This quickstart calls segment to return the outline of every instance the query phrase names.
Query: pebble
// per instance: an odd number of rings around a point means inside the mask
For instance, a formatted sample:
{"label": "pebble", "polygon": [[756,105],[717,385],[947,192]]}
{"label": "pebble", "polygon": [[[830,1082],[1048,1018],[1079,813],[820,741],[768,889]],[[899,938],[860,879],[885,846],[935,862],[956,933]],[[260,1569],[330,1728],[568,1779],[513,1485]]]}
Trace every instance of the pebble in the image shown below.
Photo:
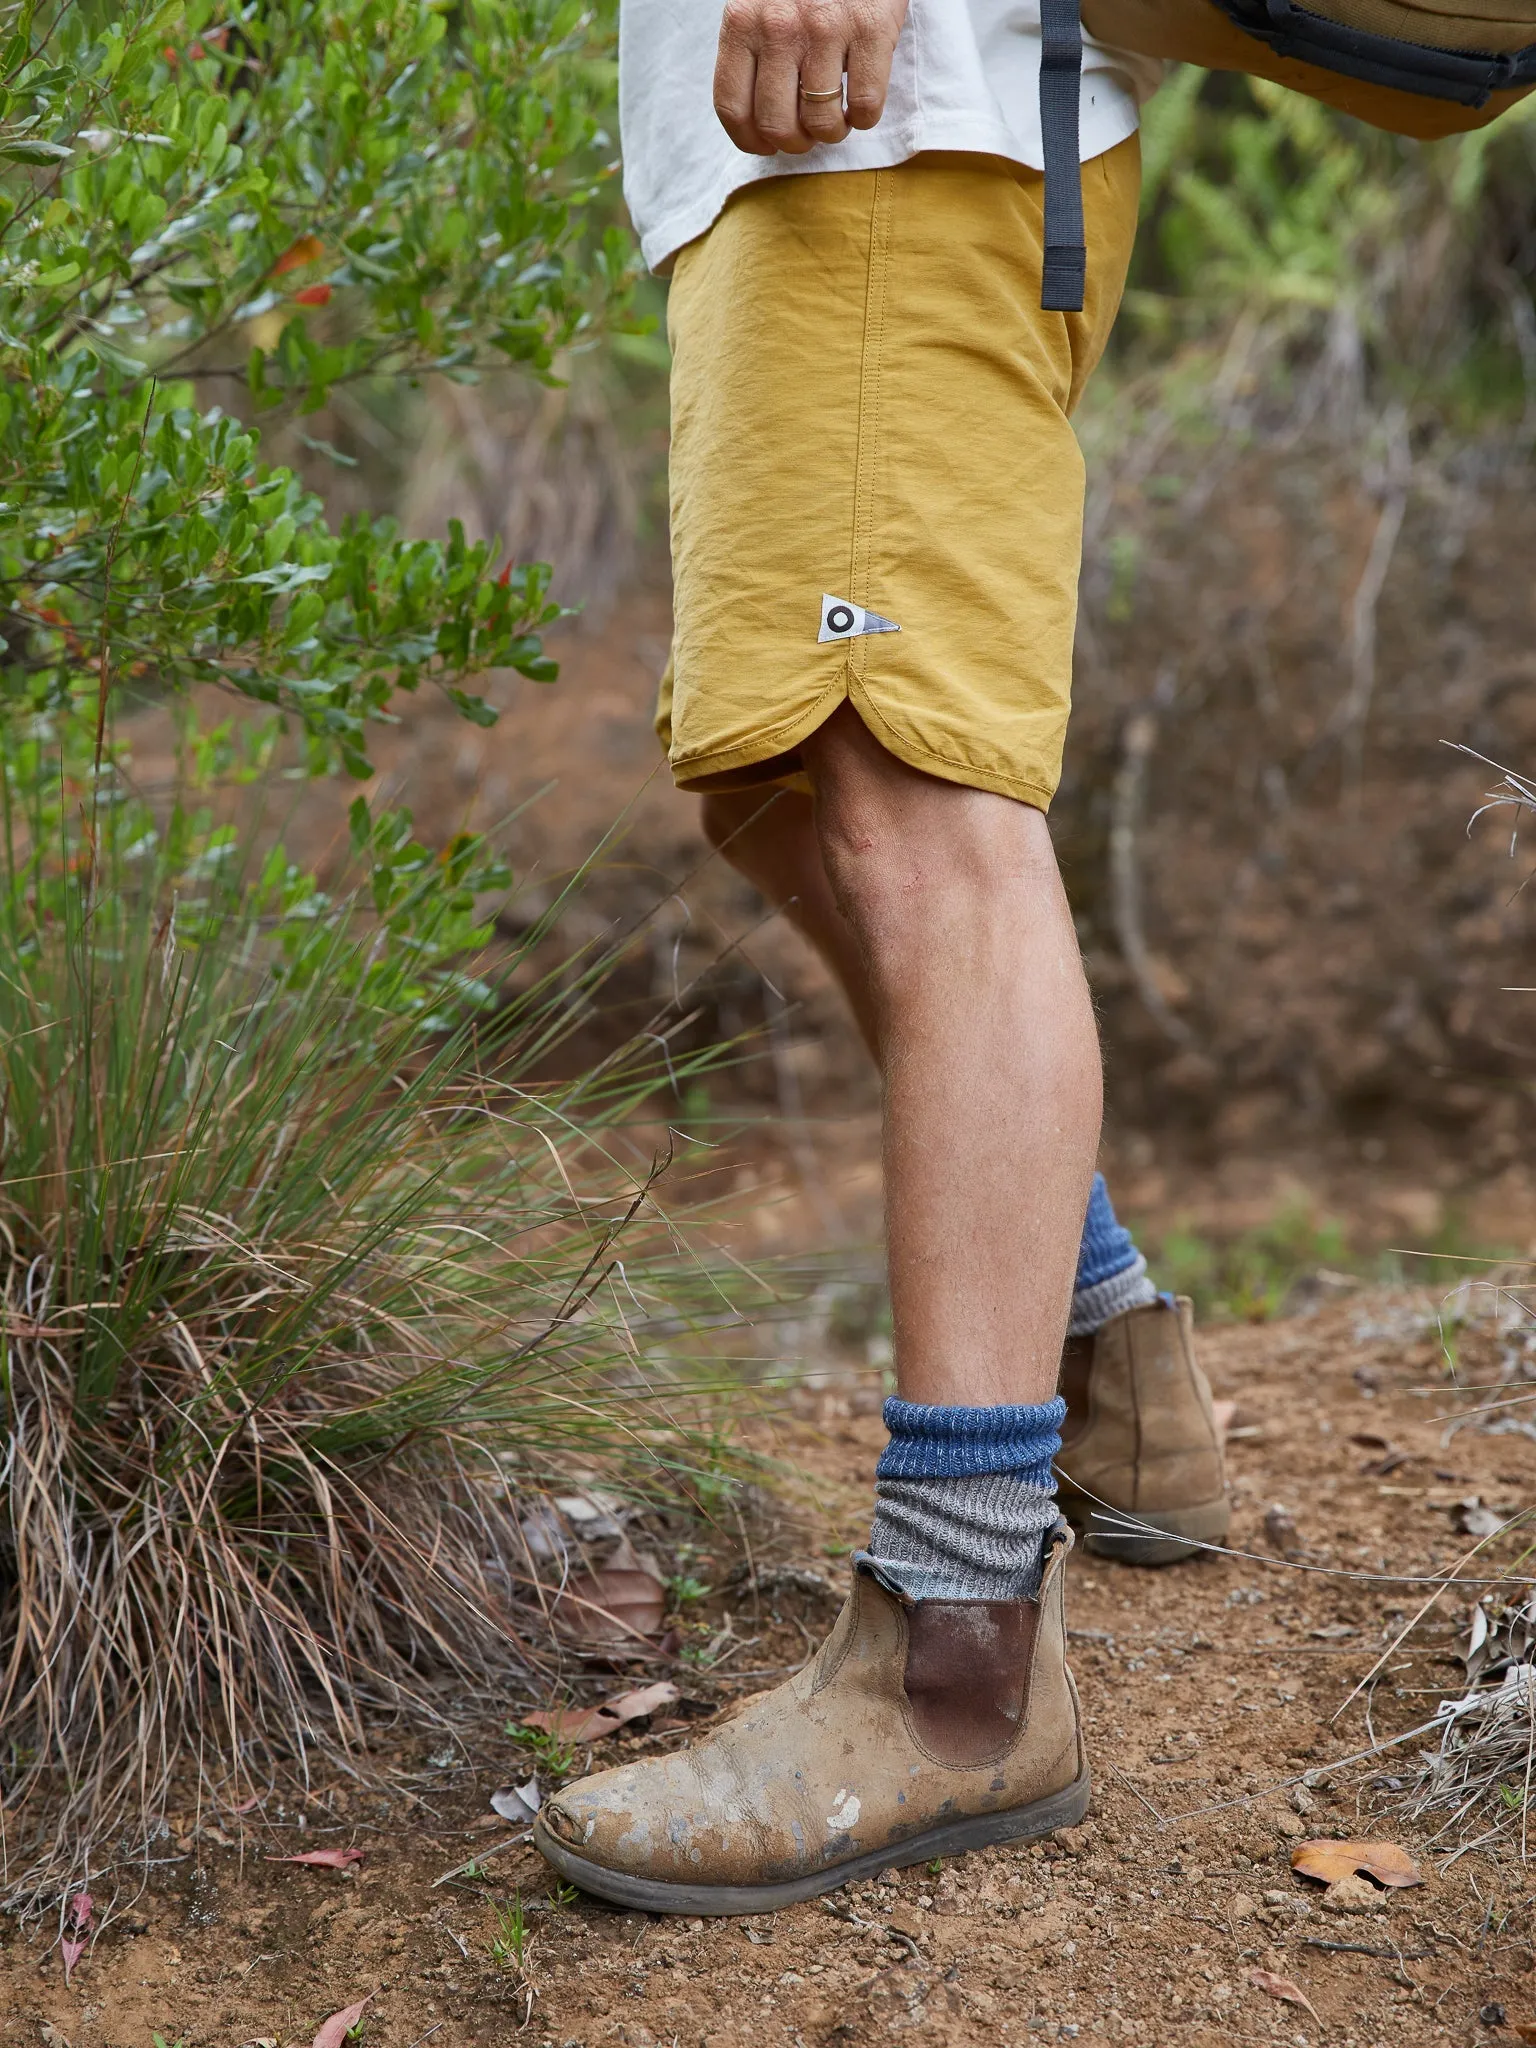
{"label": "pebble", "polygon": [[1282,1836],[1294,1840],[1299,1839],[1307,1832],[1303,1822],[1297,1814],[1285,1812],[1276,1816],[1275,1825],[1278,1833]]}
{"label": "pebble", "polygon": [[1344,1914],[1370,1914],[1382,1911],[1386,1903],[1386,1894],[1363,1877],[1355,1873],[1340,1878],[1328,1886],[1323,1896],[1324,1910]]}
{"label": "pebble", "polygon": [[1251,1919],[1257,1910],[1257,1904],[1252,1897],[1244,1893],[1235,1893],[1228,1899],[1228,1915],[1233,1922]]}

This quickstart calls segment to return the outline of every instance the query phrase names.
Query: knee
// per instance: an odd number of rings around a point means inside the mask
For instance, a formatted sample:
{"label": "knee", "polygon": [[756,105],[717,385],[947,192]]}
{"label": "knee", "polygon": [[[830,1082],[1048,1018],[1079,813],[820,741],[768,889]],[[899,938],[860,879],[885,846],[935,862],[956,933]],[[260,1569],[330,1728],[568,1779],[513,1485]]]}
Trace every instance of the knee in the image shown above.
{"label": "knee", "polygon": [[868,949],[877,953],[900,948],[908,938],[1028,914],[1027,906],[1058,895],[1061,884],[1044,814],[1013,800],[957,785],[936,784],[912,804],[832,803],[823,806],[818,821],[823,863],[840,909]]}

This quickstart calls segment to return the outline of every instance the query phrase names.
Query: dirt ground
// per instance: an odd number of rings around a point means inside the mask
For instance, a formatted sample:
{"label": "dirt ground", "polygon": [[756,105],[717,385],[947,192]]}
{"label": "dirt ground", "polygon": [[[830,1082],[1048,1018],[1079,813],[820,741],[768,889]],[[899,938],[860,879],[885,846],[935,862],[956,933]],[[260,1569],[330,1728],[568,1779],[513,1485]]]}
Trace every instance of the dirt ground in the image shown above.
{"label": "dirt ground", "polygon": [[[1393,1810],[1391,1778],[1411,1777],[1417,1740],[1357,1765],[1339,1761],[1419,1723],[1457,1682],[1466,1597],[1450,1595],[1386,1661],[1367,1697],[1345,1703],[1423,1601],[1413,1577],[1442,1570],[1471,1546],[1451,1517],[1469,1495],[1502,1508],[1533,1498],[1536,1440],[1449,1422],[1480,1402],[1452,1383],[1434,1299],[1371,1289],[1271,1324],[1208,1330],[1202,1352],[1219,1395],[1235,1402],[1230,1449],[1236,1510],[1231,1552],[1153,1574],[1074,1554],[1067,1609],[1096,1785],[1090,1820],[1061,1840],[910,1870],[768,1919],[711,1923],[652,1920],[559,1892],[534,1852],[488,1810],[492,1791],[525,1780],[537,1759],[505,1735],[467,1730],[466,1751],[401,1756],[392,1798],[321,1788],[304,1809],[184,1817],[162,1848],[145,1887],[127,1870],[92,1886],[107,1925],[65,1985],[54,1931],[7,1926],[0,1935],[0,2043],[59,2048],[306,2048],[329,2014],[368,1997],[361,2039],[382,2048],[526,2041],[548,2048],[823,2048],[898,2038],[960,2046],[1050,2039],[1213,2048],[1235,2042],[1338,2043],[1343,2048],[1528,2041],[1536,2024],[1531,1872],[1482,1850],[1449,1864]],[[756,1503],[747,1534],[686,1562],[706,1586],[654,1654],[583,1675],[582,1698],[669,1676],[683,1693],[671,1716],[569,1760],[578,1770],[680,1742],[723,1705],[799,1664],[829,1623],[848,1544],[860,1539],[879,1441],[880,1374],[842,1355],[783,1390],[763,1435],[793,1510]],[[1419,1857],[1427,1882],[1342,1917],[1288,1863],[1298,1837],[1367,1835],[1399,1841]],[[1510,1344],[1486,1321],[1450,1333],[1462,1388],[1496,1379]],[[365,1851],[347,1873],[266,1860],[319,1846]],[[1254,1970],[1295,1981],[1310,2005],[1281,2003],[1252,1980]],[[1282,1559],[1264,1527],[1277,1504],[1296,1525]],[[507,1914],[517,1901],[526,1931],[521,1967],[509,1954]],[[1519,1569],[1513,1536],[1493,1545],[1499,1569]]]}

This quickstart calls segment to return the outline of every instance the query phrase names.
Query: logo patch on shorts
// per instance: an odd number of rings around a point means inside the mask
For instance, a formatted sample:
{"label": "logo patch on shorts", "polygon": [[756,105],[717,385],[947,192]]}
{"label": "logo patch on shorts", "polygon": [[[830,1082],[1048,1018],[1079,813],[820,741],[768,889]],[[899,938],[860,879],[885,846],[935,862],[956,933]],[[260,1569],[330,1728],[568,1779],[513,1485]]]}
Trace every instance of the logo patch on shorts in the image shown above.
{"label": "logo patch on shorts", "polygon": [[897,623],[876,613],[829,594],[823,594],[818,642],[848,639],[865,635],[901,631]]}

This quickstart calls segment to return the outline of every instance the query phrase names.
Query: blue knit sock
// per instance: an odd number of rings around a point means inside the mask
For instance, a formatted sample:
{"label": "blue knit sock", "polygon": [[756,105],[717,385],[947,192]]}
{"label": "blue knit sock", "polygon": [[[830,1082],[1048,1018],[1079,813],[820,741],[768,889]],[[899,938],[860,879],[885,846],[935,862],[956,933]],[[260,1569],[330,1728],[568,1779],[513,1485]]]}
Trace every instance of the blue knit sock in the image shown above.
{"label": "blue knit sock", "polygon": [[1040,1585],[1042,1539],[1057,1520],[1053,1466],[1066,1409],[1060,1397],[1044,1404],[971,1407],[909,1403],[896,1398],[885,1401],[883,1416],[891,1438],[876,1468],[876,1511],[868,1550],[858,1557],[887,1587],[912,1599],[1002,1601],[1034,1597]]}
{"label": "blue knit sock", "polygon": [[1131,1235],[1117,1219],[1103,1175],[1095,1173],[1084,1224],[1068,1334],[1089,1335],[1112,1317],[1157,1300],[1157,1293],[1147,1275],[1147,1266]]}

